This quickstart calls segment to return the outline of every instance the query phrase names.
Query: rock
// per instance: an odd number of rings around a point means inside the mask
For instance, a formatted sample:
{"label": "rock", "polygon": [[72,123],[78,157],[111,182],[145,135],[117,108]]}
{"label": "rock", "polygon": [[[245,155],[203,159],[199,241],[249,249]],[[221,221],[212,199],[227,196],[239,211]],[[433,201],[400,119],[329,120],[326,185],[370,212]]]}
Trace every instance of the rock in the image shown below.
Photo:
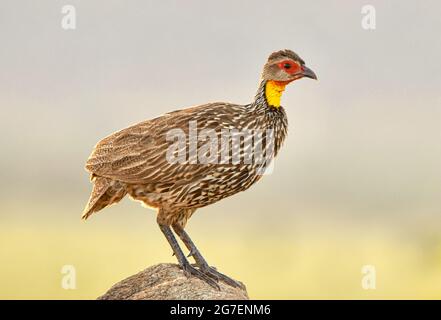
{"label": "rock", "polygon": [[115,284],[103,295],[98,298],[100,300],[234,300],[245,300],[249,299],[246,289],[232,287],[220,281],[219,282],[220,290],[215,289],[200,279],[193,277],[187,277],[177,264],[157,264],[146,269]]}

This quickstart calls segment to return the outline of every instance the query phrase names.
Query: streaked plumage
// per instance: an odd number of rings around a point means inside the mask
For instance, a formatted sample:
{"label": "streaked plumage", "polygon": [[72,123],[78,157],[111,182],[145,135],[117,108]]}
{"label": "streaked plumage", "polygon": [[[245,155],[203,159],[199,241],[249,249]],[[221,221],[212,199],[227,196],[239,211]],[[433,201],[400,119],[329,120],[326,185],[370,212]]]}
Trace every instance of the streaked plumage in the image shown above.
{"label": "streaked plumage", "polygon": [[[189,121],[196,121],[198,133],[205,129],[212,129],[220,140],[222,129],[237,130],[262,130],[271,129],[274,133],[274,148],[268,151],[271,159],[277,154],[286,136],[288,124],[284,109],[279,106],[273,106],[268,103],[269,93],[268,81],[276,81],[283,88],[288,83],[304,76],[315,78],[314,74],[304,66],[304,61],[289,49],[272,53],[264,69],[261,82],[253,102],[247,105],[241,105],[219,102],[206,104],[168,113],[160,117],[142,122],[112,134],[98,143],[87,162],[86,169],[90,172],[94,186],[90,199],[84,211],[83,218],[88,218],[91,214],[119,201],[126,195],[143,202],[148,206],[158,209],[158,221],[160,225],[184,228],[188,219],[196,209],[211,204],[248,188],[262,177],[261,163],[212,163],[204,164],[191,162],[188,156],[190,145]],[[171,143],[167,138],[167,133],[173,128],[180,128],[186,135],[185,148],[187,155],[185,163],[170,163],[167,159],[167,151]],[[280,64],[290,60],[299,71],[292,74],[285,72]],[[198,152],[203,146],[206,141],[197,141]],[[219,153],[214,157],[219,160],[221,148],[218,148]],[[280,96],[279,90],[274,93]],[[266,139],[264,134],[262,141]]]}

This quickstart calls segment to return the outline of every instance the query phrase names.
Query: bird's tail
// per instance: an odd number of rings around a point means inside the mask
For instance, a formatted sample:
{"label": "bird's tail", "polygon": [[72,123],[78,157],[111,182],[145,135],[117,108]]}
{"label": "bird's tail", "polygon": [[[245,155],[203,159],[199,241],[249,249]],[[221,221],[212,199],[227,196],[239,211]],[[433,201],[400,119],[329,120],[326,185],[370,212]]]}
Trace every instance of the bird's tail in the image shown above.
{"label": "bird's tail", "polygon": [[82,219],[86,220],[92,213],[99,211],[104,208],[112,204],[119,202],[127,193],[124,183],[107,178],[104,177],[92,176],[92,180],[94,184],[92,192],[88,202],[83,212]]}

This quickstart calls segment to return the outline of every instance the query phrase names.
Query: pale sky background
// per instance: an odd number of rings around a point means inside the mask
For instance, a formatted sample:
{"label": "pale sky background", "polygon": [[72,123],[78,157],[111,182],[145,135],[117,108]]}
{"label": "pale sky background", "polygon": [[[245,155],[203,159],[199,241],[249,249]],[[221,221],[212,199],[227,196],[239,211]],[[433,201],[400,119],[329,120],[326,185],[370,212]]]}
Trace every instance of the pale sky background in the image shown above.
{"label": "pale sky background", "polygon": [[[276,163],[275,172],[244,195],[234,197],[243,210],[252,212],[255,208],[277,210],[277,214],[305,215],[304,210],[324,214],[344,214],[351,219],[372,216],[412,215],[436,217],[441,223],[441,76],[440,5],[438,1],[410,2],[388,1],[369,1],[376,9],[377,30],[368,31],[361,28],[361,8],[365,1],[315,1],[310,3],[291,1],[184,1],[2,1],[0,5],[0,87],[2,170],[1,197],[3,202],[48,202],[52,197],[74,200],[80,211],[88,196],[90,187],[83,166],[94,144],[105,135],[134,123],[180,108],[212,101],[250,102],[257,88],[261,68],[270,52],[288,47],[298,52],[318,75],[319,82],[303,80],[288,87],[282,99],[290,120],[289,137]],[[65,4],[75,5],[77,15],[77,29],[69,32],[61,28],[61,7]],[[8,219],[11,213],[2,210],[1,219]]]}

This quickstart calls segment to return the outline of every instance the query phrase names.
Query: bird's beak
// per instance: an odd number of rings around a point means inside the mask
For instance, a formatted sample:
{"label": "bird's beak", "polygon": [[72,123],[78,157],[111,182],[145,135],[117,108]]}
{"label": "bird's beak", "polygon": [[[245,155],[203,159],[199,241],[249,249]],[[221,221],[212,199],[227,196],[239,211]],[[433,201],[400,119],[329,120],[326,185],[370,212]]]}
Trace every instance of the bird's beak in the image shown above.
{"label": "bird's beak", "polygon": [[302,66],[302,70],[300,74],[304,77],[305,77],[317,80],[317,76],[316,75],[312,70],[305,66]]}

